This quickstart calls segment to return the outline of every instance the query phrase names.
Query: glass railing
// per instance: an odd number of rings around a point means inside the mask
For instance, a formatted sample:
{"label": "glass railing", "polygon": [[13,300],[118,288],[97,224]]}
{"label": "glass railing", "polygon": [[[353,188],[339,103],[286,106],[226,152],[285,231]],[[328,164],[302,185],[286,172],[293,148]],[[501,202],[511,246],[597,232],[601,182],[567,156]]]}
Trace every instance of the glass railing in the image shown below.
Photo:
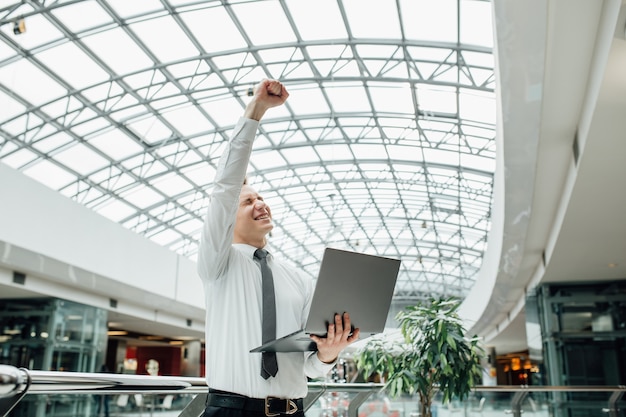
{"label": "glass railing", "polygon": [[[88,373],[31,371],[0,364],[0,417],[94,417],[98,416],[119,417],[198,417],[203,413],[207,389],[204,378],[175,377]],[[436,397],[432,407],[433,417],[589,417],[625,417],[626,404],[623,400],[626,386],[579,386],[557,387],[499,386],[493,387],[477,386],[463,402],[457,400],[444,404]],[[392,398],[386,395],[383,384],[365,383],[317,383],[309,383],[309,393],[304,402],[307,417],[420,417],[418,399],[408,396]]]}

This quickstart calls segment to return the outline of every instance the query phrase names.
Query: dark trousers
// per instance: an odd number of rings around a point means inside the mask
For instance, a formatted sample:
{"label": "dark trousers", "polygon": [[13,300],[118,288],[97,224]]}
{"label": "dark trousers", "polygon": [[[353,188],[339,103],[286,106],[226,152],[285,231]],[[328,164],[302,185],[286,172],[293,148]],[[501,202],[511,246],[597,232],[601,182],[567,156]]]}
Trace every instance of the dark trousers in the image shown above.
{"label": "dark trousers", "polygon": [[[234,408],[222,406],[210,405],[211,394],[218,394],[222,396],[232,396],[236,398],[246,398],[239,395],[217,390],[210,389],[206,407],[202,417],[267,417],[265,413],[262,409],[254,410],[243,408]],[[300,406],[297,411],[291,414],[283,413],[281,412],[277,417],[304,417],[304,412]],[[262,400],[252,400],[255,401],[264,401]],[[303,404],[300,400],[299,405]]]}

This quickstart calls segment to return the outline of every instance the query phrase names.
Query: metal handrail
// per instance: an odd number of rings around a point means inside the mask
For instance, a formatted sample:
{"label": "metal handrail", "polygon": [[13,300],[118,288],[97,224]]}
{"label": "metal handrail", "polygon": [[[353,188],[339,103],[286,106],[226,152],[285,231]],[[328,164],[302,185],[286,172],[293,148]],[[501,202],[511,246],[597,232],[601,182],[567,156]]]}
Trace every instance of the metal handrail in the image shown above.
{"label": "metal handrail", "polygon": [[[28,370],[7,365],[0,365],[0,416],[5,416],[25,395],[38,394],[96,394],[137,393],[165,394],[174,392],[205,395],[198,395],[193,401],[196,408],[200,407],[207,392],[206,379],[197,377],[147,376],[139,375]],[[521,400],[532,392],[611,392],[608,407],[603,409],[611,417],[617,416],[619,411],[617,404],[626,392],[626,385],[606,386],[501,386],[475,386],[472,391],[489,392],[515,392],[517,401],[513,401],[511,413],[516,417],[521,416]],[[348,413],[350,417],[356,416],[358,407],[371,395],[384,389],[386,384],[372,383],[338,383],[312,382],[308,384],[309,394],[305,399],[305,410],[309,407],[326,392],[348,392],[357,394],[350,402]],[[194,415],[184,412],[179,415],[182,417]]]}

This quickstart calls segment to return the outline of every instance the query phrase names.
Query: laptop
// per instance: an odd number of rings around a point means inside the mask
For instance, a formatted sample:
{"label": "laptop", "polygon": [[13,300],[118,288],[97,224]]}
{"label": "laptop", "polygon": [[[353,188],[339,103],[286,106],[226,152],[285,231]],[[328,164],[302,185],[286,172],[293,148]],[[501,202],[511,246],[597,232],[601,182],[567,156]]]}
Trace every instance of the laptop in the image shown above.
{"label": "laptop", "polygon": [[325,248],[305,328],[283,337],[263,344],[249,352],[296,352],[317,350],[316,344],[310,339],[309,334],[325,336],[329,322],[334,321],[334,314],[348,312],[354,329],[359,327],[361,339],[380,333],[384,330],[400,265],[400,260],[331,248]]}

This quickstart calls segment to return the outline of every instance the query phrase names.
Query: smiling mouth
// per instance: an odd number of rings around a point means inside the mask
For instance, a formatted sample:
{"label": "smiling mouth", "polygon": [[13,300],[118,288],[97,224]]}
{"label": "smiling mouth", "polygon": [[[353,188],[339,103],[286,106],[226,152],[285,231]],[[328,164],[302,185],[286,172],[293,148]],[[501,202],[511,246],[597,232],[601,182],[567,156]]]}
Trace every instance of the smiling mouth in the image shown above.
{"label": "smiling mouth", "polygon": [[258,217],[254,219],[257,220],[265,220],[265,219],[269,220],[270,218],[270,216],[266,214],[263,215],[259,216]]}

